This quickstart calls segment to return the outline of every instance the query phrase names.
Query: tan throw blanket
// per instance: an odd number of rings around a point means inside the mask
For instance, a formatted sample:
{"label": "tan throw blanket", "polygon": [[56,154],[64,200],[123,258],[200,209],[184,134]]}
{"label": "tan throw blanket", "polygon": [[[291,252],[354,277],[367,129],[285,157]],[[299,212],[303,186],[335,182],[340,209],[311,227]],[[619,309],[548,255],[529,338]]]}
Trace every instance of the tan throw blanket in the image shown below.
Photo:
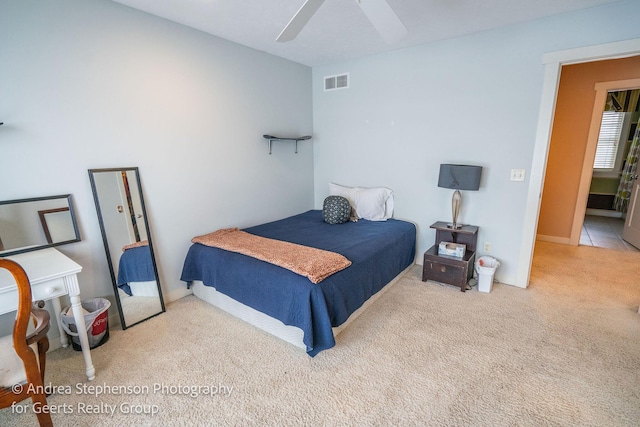
{"label": "tan throw blanket", "polygon": [[125,245],[122,249],[123,252],[129,249],[135,248],[137,247],[148,246],[148,240],[144,240],[142,241],[137,242],[127,245]]}
{"label": "tan throw blanket", "polygon": [[333,274],[351,265],[351,261],[337,253],[283,241],[253,235],[235,228],[222,229],[202,236],[193,237],[192,242],[214,247],[250,256],[290,270],[300,275],[307,277],[312,282],[316,284]]}

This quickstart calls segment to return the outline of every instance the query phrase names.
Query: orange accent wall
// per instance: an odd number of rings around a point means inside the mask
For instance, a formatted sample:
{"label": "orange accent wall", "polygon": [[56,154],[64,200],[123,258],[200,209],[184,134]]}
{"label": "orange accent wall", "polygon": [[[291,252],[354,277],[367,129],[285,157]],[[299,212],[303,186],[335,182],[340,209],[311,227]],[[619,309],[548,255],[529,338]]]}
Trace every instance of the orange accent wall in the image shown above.
{"label": "orange accent wall", "polygon": [[549,151],[538,225],[538,234],[562,238],[569,238],[571,233],[588,136],[595,97],[595,83],[640,78],[640,56],[629,58],[610,60],[563,66],[561,73]]}

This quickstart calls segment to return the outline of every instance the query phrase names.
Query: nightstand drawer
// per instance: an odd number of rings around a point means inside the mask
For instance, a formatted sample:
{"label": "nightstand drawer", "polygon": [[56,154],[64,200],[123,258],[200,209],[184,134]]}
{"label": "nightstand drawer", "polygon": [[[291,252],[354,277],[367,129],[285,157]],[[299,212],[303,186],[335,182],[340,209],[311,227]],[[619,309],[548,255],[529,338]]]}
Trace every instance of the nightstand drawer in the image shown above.
{"label": "nightstand drawer", "polygon": [[438,247],[435,245],[424,253],[422,281],[430,280],[453,285],[459,287],[464,293],[468,282],[472,276],[475,257],[475,251],[467,250],[463,258],[457,258],[437,255]]}
{"label": "nightstand drawer", "polygon": [[431,280],[439,282],[459,285],[460,283],[465,282],[466,284],[466,270],[463,266],[453,265],[446,261],[446,264],[439,260],[424,259],[423,275],[426,275],[428,280]]}

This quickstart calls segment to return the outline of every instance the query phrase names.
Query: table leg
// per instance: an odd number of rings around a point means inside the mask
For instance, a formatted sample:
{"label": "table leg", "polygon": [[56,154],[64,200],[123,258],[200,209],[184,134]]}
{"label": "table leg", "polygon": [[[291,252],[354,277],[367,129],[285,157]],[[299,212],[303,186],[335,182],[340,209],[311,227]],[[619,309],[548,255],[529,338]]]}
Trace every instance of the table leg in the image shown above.
{"label": "table leg", "polygon": [[81,301],[79,295],[70,296],[71,306],[78,333],[86,368],[86,373],[89,381],[95,380],[95,369],[92,362],[90,351],[90,346],[88,340],[87,331],[82,310]]}
{"label": "table leg", "polygon": [[61,310],[61,306],[59,298],[54,298],[51,300],[54,311],[58,328],[60,335],[60,339],[61,343],[64,348],[68,347],[69,343],[68,337],[62,326],[60,318]]}

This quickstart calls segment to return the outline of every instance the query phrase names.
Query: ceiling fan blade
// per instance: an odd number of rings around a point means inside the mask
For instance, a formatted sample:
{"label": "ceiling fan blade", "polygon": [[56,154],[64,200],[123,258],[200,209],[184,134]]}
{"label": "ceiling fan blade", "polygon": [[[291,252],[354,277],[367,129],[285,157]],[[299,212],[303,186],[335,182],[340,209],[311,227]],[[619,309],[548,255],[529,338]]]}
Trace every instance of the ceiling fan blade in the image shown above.
{"label": "ceiling fan blade", "polygon": [[299,33],[315,13],[325,0],[307,0],[296,13],[289,22],[276,39],[279,42],[286,42],[295,39]]}
{"label": "ceiling fan blade", "polygon": [[391,44],[405,37],[408,33],[407,29],[389,5],[386,0],[356,0],[364,13],[376,29],[387,44]]}

